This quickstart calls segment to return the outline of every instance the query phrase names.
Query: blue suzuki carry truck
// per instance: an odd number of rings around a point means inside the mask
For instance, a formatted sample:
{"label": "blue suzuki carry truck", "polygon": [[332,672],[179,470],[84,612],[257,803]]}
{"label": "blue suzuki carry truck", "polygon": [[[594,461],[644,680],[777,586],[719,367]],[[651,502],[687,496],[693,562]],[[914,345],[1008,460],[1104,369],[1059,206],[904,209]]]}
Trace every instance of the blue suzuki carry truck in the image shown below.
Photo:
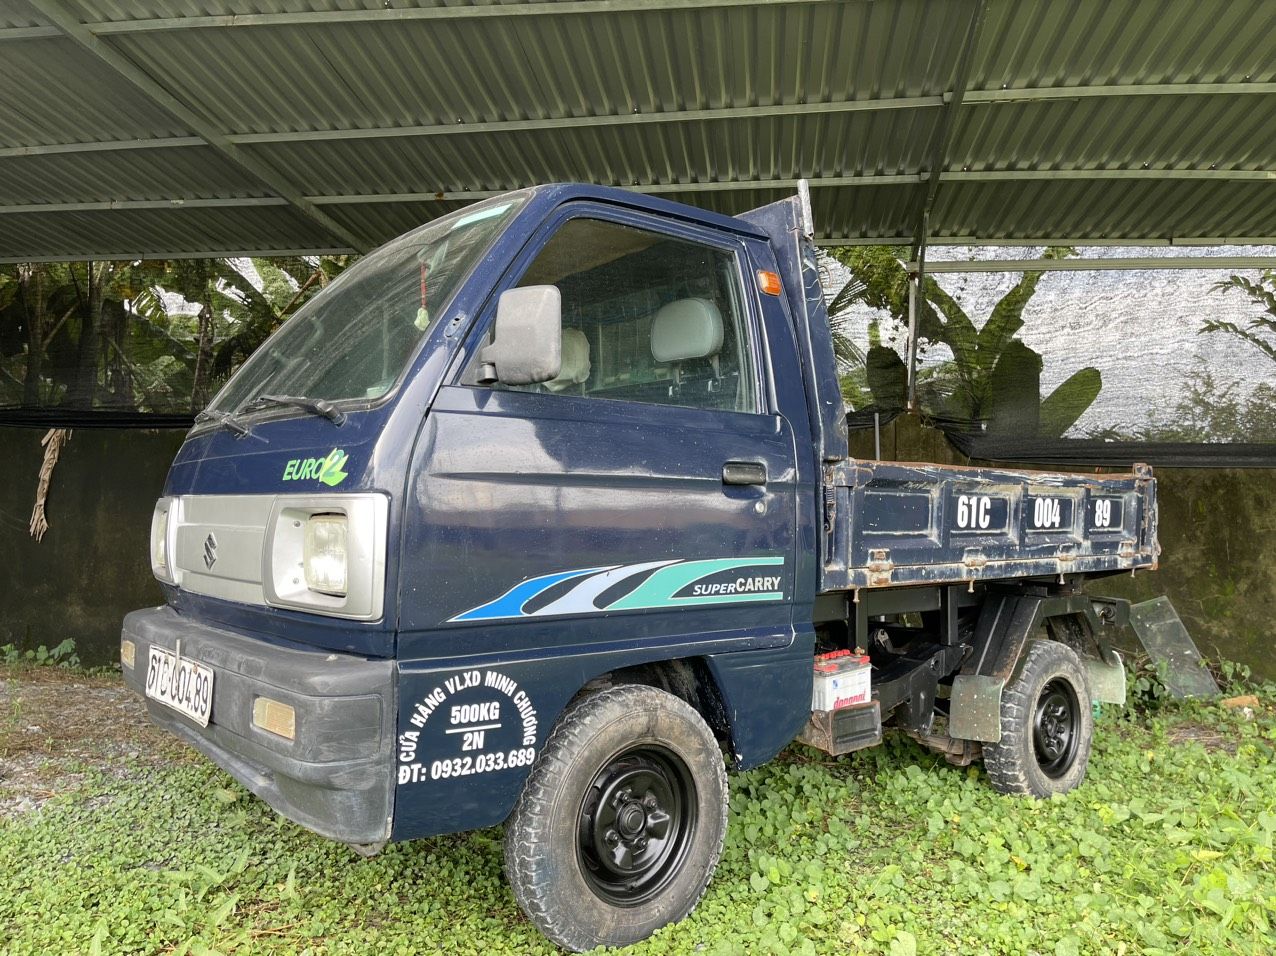
{"label": "blue suzuki carry truck", "polygon": [[1100,477],[852,459],[805,194],[734,218],[612,188],[553,184],[487,199],[392,241],[347,270],[258,349],[200,416],[174,462],[152,523],[151,562],[166,602],[124,619],[123,672],[157,723],[189,742],[289,819],[368,854],[388,842],[505,823],[505,866],[519,906],[550,939],[571,950],[631,943],[693,910],[718,862],[727,820],[727,770],[767,762],[796,738],[836,755],[880,742],[884,725],[897,727],[961,765],[982,758],[994,788],[1045,797],[1081,783],[1090,749],[1093,700],[1123,700],[1124,673],[1105,636],[1127,608],[1083,594],[1083,578],[1156,567],[1155,483],[1148,469]]}

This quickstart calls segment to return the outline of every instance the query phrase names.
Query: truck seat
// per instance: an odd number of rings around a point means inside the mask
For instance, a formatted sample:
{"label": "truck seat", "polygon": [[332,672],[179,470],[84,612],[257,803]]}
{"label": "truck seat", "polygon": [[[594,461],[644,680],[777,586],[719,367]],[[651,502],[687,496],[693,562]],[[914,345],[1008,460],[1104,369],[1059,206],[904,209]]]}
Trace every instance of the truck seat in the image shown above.
{"label": "truck seat", "polygon": [[561,366],[559,375],[553,379],[544,383],[544,389],[553,392],[561,392],[573,386],[582,385],[589,377],[591,372],[590,343],[584,332],[576,329],[564,328],[561,334]]}
{"label": "truck seat", "polygon": [[651,349],[656,362],[673,363],[716,356],[724,341],[723,319],[717,305],[705,298],[684,298],[667,303],[656,312],[651,329]]}
{"label": "truck seat", "polygon": [[724,325],[720,309],[714,302],[701,298],[685,298],[668,303],[657,312],[653,322],[651,338],[653,356],[656,361],[673,364],[673,383],[668,388],[668,397],[678,403],[702,407],[732,409],[736,408],[740,383],[738,370],[723,371],[720,355],[724,341]]}

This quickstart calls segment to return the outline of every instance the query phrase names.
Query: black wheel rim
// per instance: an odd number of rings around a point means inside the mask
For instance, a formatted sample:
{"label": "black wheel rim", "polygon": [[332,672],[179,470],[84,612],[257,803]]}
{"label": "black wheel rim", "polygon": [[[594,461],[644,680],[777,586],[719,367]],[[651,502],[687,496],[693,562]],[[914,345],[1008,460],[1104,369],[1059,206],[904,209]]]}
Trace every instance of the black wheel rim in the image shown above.
{"label": "black wheel rim", "polygon": [[686,858],[696,823],[695,784],[688,766],[677,756],[664,748],[647,746],[625,750],[608,761],[587,789],[579,818],[578,857],[586,883],[601,898],[617,906],[638,906],[658,896],[676,876]]}
{"label": "black wheel rim", "polygon": [[1035,755],[1040,769],[1050,778],[1058,778],[1067,773],[1075,760],[1080,740],[1080,707],[1077,695],[1071,683],[1061,678],[1056,678],[1044,686],[1036,704],[1033,727],[1033,739]]}

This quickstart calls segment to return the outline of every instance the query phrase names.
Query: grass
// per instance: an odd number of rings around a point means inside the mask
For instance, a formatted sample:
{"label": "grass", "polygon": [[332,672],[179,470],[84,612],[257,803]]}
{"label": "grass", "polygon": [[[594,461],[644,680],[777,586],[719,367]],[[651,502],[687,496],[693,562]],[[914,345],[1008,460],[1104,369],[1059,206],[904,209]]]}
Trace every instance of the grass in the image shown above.
{"label": "grass", "polygon": [[[1252,953],[1276,951],[1276,864],[1276,687],[1266,686],[1251,717],[1215,703],[1159,703],[1139,713],[1104,710],[1086,784],[1065,798],[1039,802],[996,795],[979,768],[956,769],[904,739],[839,760],[796,746],[767,767],[732,777],[731,828],[721,867],[694,916],[630,950],[633,954],[724,953]],[[99,728],[100,748],[84,741],[35,755],[74,783],[36,809],[0,821],[0,949],[10,953],[89,952],[554,953],[520,914],[501,875],[500,832],[489,830],[395,846],[366,861],[283,820],[202,759],[163,745],[151,729],[125,722]],[[105,758],[91,756],[121,737],[134,744]],[[31,696],[30,686],[13,681],[17,694]]]}

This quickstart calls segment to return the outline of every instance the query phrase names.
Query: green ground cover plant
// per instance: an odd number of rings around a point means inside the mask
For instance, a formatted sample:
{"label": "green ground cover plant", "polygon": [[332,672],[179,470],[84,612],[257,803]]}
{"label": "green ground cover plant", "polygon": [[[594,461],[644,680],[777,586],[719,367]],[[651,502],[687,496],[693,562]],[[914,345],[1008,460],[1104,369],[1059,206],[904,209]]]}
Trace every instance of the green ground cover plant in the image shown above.
{"label": "green ground cover plant", "polygon": [[[796,745],[770,765],[732,778],[731,827],[721,865],[704,901],[689,919],[628,950],[633,954],[834,953],[1039,953],[1255,953],[1276,951],[1276,685],[1259,686],[1257,706],[1229,708],[1217,702],[1167,702],[1148,683],[1136,708],[1102,712],[1087,782],[1073,794],[1043,803],[997,795],[988,786],[981,768],[956,769],[904,738],[839,760]],[[199,756],[161,745],[142,724],[103,728],[103,739],[135,736],[137,746],[98,760],[84,747],[50,753],[76,781],[28,812],[0,817],[0,949],[10,953],[552,953],[552,947],[522,918],[502,877],[500,833],[490,830],[397,845],[366,861],[283,820]],[[8,699],[28,693],[10,673]],[[95,678],[94,693],[110,693],[111,680]]]}
{"label": "green ground cover plant", "polygon": [[9,666],[21,665],[36,666],[58,666],[66,668],[79,668],[80,660],[75,650],[75,642],[71,639],[66,639],[51,648],[43,644],[33,649],[22,651],[13,643],[0,646],[0,663]]}

